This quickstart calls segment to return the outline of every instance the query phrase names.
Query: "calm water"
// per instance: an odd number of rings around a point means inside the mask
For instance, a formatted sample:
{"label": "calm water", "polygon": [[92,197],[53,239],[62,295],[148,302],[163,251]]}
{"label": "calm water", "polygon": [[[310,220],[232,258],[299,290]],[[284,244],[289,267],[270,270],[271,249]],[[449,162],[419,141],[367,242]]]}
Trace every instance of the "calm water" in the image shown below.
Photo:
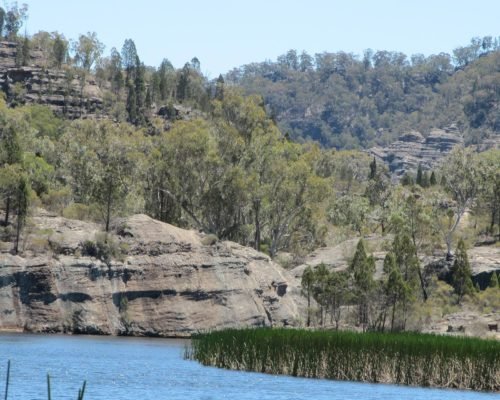
{"label": "calm water", "polygon": [[207,399],[270,400],[309,399],[313,400],[334,399],[379,400],[384,399],[414,399],[437,400],[466,399],[499,399],[499,395],[460,391],[411,388],[396,386],[317,380],[232,371],[200,366],[197,362],[186,361],[182,358],[185,342],[175,340],[43,335],[5,334],[0,336],[0,397],[3,398],[7,359],[11,359],[11,381],[8,398],[13,400],[46,399],[46,372],[51,374],[52,399],[74,399],[83,380],[87,380],[86,400],[107,399],[161,400],[166,399]]}

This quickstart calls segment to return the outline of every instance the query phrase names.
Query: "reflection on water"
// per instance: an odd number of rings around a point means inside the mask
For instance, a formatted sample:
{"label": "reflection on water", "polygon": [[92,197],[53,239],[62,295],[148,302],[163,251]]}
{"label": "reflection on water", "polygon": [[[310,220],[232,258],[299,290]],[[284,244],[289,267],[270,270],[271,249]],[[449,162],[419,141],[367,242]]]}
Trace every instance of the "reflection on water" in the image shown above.
{"label": "reflection on water", "polygon": [[11,380],[8,399],[46,399],[46,373],[50,372],[53,400],[75,398],[83,381],[87,379],[86,400],[116,399],[125,400],[198,399],[279,400],[304,399],[319,400],[344,399],[369,400],[396,399],[449,400],[498,399],[498,394],[445,390],[412,388],[389,385],[380,385],[296,378],[223,370],[202,366],[195,362],[183,360],[182,356],[186,341],[179,340],[46,335],[4,334],[0,337],[0,393],[3,393],[7,361],[11,359]]}

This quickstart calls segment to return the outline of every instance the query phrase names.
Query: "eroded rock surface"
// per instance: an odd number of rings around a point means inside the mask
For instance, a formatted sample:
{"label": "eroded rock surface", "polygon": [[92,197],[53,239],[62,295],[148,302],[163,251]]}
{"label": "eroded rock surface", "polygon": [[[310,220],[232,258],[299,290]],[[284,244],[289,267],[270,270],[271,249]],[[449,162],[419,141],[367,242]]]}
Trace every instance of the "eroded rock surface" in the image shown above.
{"label": "eroded rock surface", "polygon": [[298,322],[303,301],[300,295],[299,282],[261,253],[231,242],[218,242],[209,246],[202,245],[202,235],[196,232],[183,230],[154,220],[144,215],[137,215],[120,222],[115,239],[124,252],[120,260],[102,261],[96,258],[83,255],[81,243],[86,240],[95,241],[96,225],[44,215],[37,218],[36,224],[47,229],[52,249],[56,249],[53,254],[16,256],[0,252],[0,329],[13,329],[40,332],[65,332],[103,334],[163,336],[187,336],[201,330],[246,326],[269,326],[292,325]]}
{"label": "eroded rock surface", "polygon": [[383,161],[387,164],[391,172],[397,176],[401,176],[408,171],[416,171],[419,163],[424,170],[430,170],[436,167],[451,151],[457,145],[464,144],[460,134],[454,125],[444,129],[434,129],[425,137],[417,131],[411,131],[402,135],[397,141],[384,148],[380,147],[371,148],[368,152]]}
{"label": "eroded rock surface", "polygon": [[34,49],[30,51],[30,58],[28,65],[22,66],[18,65],[17,58],[18,47],[16,43],[10,42],[0,42],[0,87],[6,94],[8,103],[23,104],[41,104],[49,106],[57,115],[72,119],[84,117],[95,117],[100,113],[103,107],[103,95],[100,88],[90,76],[79,76],[69,70],[50,68],[44,65],[43,56],[41,52]]}

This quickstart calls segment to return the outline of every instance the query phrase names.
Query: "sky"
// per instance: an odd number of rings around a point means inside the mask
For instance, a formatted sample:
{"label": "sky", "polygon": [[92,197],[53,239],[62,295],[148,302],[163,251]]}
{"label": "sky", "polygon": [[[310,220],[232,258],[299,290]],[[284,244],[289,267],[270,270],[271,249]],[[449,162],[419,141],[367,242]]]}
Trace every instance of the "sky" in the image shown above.
{"label": "sky", "polygon": [[147,65],[158,66],[165,57],[179,68],[194,57],[200,59],[202,72],[210,78],[216,78],[219,74],[248,63],[273,60],[290,49],[305,50],[310,54],[341,51],[361,54],[365,49],[399,51],[409,55],[419,53],[427,55],[443,52],[451,53],[454,48],[468,44],[472,36],[500,36],[500,0],[287,0],[46,0],[19,0],[29,5],[29,17],[25,26],[27,33],[31,35],[41,30],[62,32],[68,39],[77,39],[80,34],[94,31],[105,46],[104,55],[108,55],[112,47],[121,50],[124,40],[130,38],[134,41],[141,60]]}

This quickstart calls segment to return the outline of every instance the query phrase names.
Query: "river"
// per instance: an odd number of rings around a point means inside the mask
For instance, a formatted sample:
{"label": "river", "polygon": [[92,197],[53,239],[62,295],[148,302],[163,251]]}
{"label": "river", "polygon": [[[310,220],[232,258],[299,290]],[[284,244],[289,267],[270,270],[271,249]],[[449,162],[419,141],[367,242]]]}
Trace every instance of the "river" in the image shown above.
{"label": "river", "polygon": [[333,399],[378,400],[418,400],[474,400],[498,399],[498,394],[463,391],[415,388],[391,385],[355,383],[287,377],[225,370],[202,366],[195,362],[182,359],[186,341],[178,340],[79,336],[9,334],[0,334],[0,398],[4,396],[7,360],[11,359],[11,377],[8,399],[15,400],[47,399],[46,374],[51,373],[52,400],[75,399],[83,380],[87,381],[85,400],[182,400],[236,399],[241,400],[289,400],[296,399],[329,400]]}

